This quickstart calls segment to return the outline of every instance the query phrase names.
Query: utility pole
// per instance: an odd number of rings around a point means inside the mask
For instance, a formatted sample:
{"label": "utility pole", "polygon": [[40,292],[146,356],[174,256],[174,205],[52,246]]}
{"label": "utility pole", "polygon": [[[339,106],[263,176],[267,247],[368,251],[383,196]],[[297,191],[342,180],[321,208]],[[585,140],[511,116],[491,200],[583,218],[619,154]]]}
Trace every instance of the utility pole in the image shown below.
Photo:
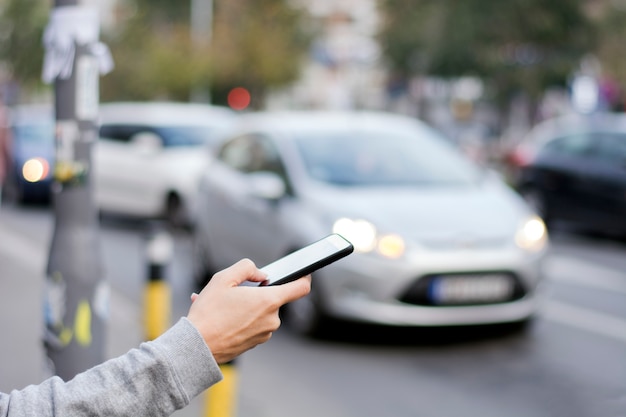
{"label": "utility pole", "polygon": [[[192,41],[192,45],[195,53],[204,53],[203,48],[210,46],[213,29],[213,0],[190,0],[190,32]],[[211,103],[211,95],[209,86],[196,86],[192,88],[190,101],[202,103]]]}
{"label": "utility pole", "polygon": [[78,0],[56,0],[44,36],[46,52],[42,77],[45,82],[54,83],[56,127],[55,131],[56,155],[54,174],[53,197],[55,221],[48,259],[44,299],[45,347],[54,372],[66,381],[77,374],[105,360],[106,326],[108,314],[108,287],[103,277],[98,216],[93,197],[92,180],[91,149],[98,136],[99,75],[112,69],[112,62],[107,47],[98,42],[99,30],[98,12],[94,9],[79,5]]}

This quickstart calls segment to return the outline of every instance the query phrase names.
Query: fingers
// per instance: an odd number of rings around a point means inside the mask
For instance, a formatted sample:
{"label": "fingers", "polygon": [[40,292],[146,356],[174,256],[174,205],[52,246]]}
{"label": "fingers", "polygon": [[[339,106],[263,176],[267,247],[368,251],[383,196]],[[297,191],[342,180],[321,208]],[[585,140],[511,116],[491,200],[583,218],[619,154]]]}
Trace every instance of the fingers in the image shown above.
{"label": "fingers", "polygon": [[246,281],[261,282],[266,279],[267,275],[258,269],[254,263],[249,259],[242,259],[231,266],[215,274],[212,280],[219,280],[217,281],[225,280],[231,286],[237,286]]}
{"label": "fingers", "polygon": [[199,294],[193,293],[190,298],[192,303],[187,317],[191,322],[199,330],[218,363],[224,363],[259,344],[267,342],[281,325],[279,310],[282,305],[304,296],[310,292],[311,284],[311,277],[307,276],[285,284],[267,287],[259,287],[239,286],[246,281],[263,282],[267,276],[258,269],[252,261],[245,259],[214,275],[207,286]]}
{"label": "fingers", "polygon": [[294,301],[308,294],[311,288],[311,274],[294,281],[279,285],[268,287],[265,289],[273,291],[276,293],[281,305]]}

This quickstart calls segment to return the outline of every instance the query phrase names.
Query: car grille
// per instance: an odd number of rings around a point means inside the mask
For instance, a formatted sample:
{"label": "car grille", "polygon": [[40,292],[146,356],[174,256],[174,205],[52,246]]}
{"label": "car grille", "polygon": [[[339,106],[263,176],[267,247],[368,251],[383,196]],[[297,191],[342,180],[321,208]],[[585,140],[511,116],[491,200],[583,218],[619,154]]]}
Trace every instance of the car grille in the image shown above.
{"label": "car grille", "polygon": [[517,275],[509,271],[481,271],[468,273],[441,273],[422,276],[414,280],[408,288],[399,295],[398,300],[409,304],[427,306],[458,306],[494,304],[510,302],[522,298],[526,293],[525,289]]}

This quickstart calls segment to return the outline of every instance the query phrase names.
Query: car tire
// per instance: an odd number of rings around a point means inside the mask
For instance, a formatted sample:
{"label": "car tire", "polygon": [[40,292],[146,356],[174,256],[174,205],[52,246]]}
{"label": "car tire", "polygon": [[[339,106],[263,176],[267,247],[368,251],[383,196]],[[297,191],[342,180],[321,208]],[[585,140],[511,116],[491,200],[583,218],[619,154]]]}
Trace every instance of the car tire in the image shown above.
{"label": "car tire", "polygon": [[184,228],[188,226],[188,221],[185,206],[180,196],[175,193],[170,193],[167,197],[165,204],[165,219],[172,227],[177,228]]}
{"label": "car tire", "polygon": [[324,312],[320,300],[320,292],[318,287],[312,283],[310,294],[297,300],[287,304],[284,307],[284,321],[287,327],[293,332],[300,335],[310,337],[321,337],[328,328],[330,319]]}

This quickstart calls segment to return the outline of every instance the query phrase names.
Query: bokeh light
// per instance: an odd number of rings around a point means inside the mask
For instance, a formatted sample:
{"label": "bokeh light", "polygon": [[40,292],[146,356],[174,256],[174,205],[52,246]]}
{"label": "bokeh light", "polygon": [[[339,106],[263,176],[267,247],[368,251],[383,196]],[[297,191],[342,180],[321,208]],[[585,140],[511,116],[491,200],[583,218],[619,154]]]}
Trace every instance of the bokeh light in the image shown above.
{"label": "bokeh light", "polygon": [[49,170],[49,164],[45,159],[41,158],[34,158],[25,162],[22,168],[22,174],[25,180],[31,182],[36,182],[40,181],[44,179],[48,176]]}
{"label": "bokeh light", "polygon": [[230,107],[235,110],[243,110],[247,108],[250,104],[251,100],[251,96],[248,90],[242,87],[236,87],[231,90],[228,94],[227,100]]}

